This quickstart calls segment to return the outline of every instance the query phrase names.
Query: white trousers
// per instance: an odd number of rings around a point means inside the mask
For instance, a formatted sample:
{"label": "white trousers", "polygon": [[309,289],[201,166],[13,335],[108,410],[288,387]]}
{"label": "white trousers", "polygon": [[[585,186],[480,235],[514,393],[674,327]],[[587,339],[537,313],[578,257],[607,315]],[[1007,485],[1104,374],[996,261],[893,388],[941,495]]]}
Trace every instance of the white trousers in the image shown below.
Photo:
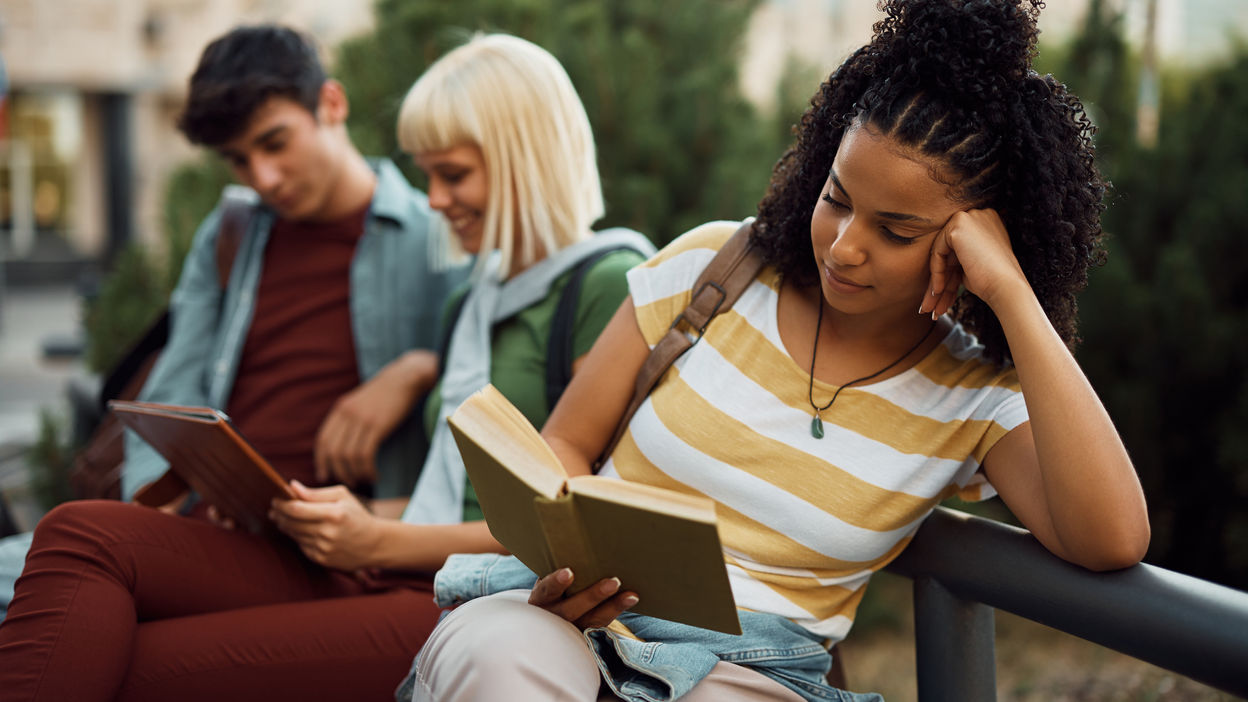
{"label": "white trousers", "polygon": [[[618,699],[601,680],[599,669],[581,633],[567,621],[527,602],[529,590],[514,590],[469,601],[441,621],[422,650],[412,702],[454,702],[471,700],[564,701],[592,702]],[[801,697],[782,685],[749,668],[720,661],[690,693],[680,699],[684,702],[718,702],[725,700],[784,702],[803,702]]]}

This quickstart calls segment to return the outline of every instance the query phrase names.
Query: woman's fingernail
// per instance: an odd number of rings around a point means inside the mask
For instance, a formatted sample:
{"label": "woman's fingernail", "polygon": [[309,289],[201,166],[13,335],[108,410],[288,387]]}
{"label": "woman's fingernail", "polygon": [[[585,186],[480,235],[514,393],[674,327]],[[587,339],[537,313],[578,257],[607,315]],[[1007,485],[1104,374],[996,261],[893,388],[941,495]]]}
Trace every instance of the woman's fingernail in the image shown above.
{"label": "woman's fingernail", "polygon": [[556,571],[556,579],[559,583],[566,584],[571,582],[573,578],[573,574],[571,570],[565,567]]}
{"label": "woman's fingernail", "polygon": [[601,592],[606,595],[613,594],[619,590],[621,583],[618,578],[612,578],[605,581],[604,582],[601,588]]}
{"label": "woman's fingernail", "polygon": [[937,321],[938,317],[937,313],[934,309],[931,314],[931,317],[932,321]]}
{"label": "woman's fingernail", "polygon": [[638,603],[639,599],[636,595],[629,594],[622,598],[622,603],[625,608],[631,608]]}

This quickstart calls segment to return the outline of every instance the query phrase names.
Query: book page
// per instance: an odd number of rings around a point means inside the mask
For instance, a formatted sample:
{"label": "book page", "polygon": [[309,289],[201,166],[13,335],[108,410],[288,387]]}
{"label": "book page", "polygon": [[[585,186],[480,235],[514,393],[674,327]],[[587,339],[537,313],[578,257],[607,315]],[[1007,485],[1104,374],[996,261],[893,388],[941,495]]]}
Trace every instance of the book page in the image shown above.
{"label": "book page", "polygon": [[[553,453],[530,423],[494,387],[488,386],[471,396],[448,417],[450,428],[492,535],[509,551],[535,572],[546,574],[555,567],[543,524],[539,503],[556,504],[565,491],[566,476]],[[564,513],[556,509],[556,517]]]}
{"label": "book page", "polygon": [[540,576],[565,565],[574,568],[573,592],[606,577],[619,577],[625,588],[636,590],[642,599],[634,611],[733,634],[740,629],[720,545],[712,500],[660,488],[596,476],[579,476],[569,480],[550,447],[517,409],[490,385],[467,399],[449,418],[449,424],[492,534],[501,544]]}
{"label": "book page", "polygon": [[568,480],[569,491],[608,501],[612,501],[675,516],[684,519],[715,524],[716,520],[713,501],[708,498],[680,493],[659,487],[602,476],[576,476]]}
{"label": "book page", "polygon": [[[577,580],[595,582],[602,578],[619,577],[622,588],[637,592],[640,602],[630,611],[733,634],[741,632],[710,499],[705,506],[690,504],[664,496],[667,504],[660,507],[648,491],[635,492],[633,488],[651,487],[608,478],[592,483],[578,481],[570,494],[576,503],[586,549],[594,555],[593,568],[576,571]],[[647,504],[630,503],[629,496],[641,495]],[[670,493],[657,487],[652,490]],[[591,490],[580,489],[591,484]]]}
{"label": "book page", "polygon": [[523,414],[490,384],[470,397],[450,416],[450,424],[539,494],[552,499],[563,493],[567,476],[553,451]]}

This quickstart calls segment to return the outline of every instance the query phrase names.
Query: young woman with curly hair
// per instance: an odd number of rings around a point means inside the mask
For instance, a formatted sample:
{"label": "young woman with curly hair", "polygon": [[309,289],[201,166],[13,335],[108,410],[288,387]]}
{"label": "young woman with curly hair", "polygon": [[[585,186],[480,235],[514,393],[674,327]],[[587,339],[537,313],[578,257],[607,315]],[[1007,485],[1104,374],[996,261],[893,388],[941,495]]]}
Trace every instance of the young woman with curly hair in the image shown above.
{"label": "young woman with curly hair", "polygon": [[[1101,256],[1099,215],[1105,185],[1093,165],[1090,124],[1079,101],[1054,79],[1032,72],[1038,0],[891,0],[870,44],[857,51],[823,84],[798,128],[796,144],[778,162],[751,237],[768,265],[739,299],[667,373],[638,412],[602,472],[711,498],[716,504],[724,555],[744,634],[733,637],[631,614],[638,597],[610,579],[570,597],[563,594],[576,576],[565,568],[512,590],[471,601],[445,618],[423,649],[412,675],[416,699],[683,699],[860,699],[824,684],[829,645],[846,636],[868,578],[900,552],[932,509],[950,494],[976,500],[999,494],[1023,523],[1055,555],[1093,570],[1117,569],[1139,562],[1150,539],[1145,503],[1134,469],[1109,417],[1069,351],[1075,337],[1075,295]],[[629,275],[630,293],[542,432],[570,472],[587,472],[624,412],[638,367],[684,306],[699,272],[738,225],[714,222],[689,232]],[[484,565],[473,557],[454,557],[438,580]]]}

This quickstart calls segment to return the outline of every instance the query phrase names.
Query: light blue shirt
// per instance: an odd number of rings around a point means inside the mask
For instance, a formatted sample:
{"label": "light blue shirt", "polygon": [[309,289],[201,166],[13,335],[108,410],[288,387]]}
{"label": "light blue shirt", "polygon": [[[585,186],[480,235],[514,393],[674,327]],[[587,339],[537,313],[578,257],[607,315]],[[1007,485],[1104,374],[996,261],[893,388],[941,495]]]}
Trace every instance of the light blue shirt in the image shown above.
{"label": "light blue shirt", "polygon": [[[423,194],[411,187],[390,160],[370,161],[379,179],[350,268],[350,315],[359,376],[367,380],[400,354],[413,348],[437,349],[440,327],[438,317],[451,290],[468,276],[467,264],[440,269],[432,259],[430,245],[432,213]],[[220,290],[216,259],[216,242],[222,210],[219,205],[200,225],[170,301],[171,334],[141,393],[140,400],[173,404],[224,408],[229,399],[252,318],[268,237],[276,216],[268,207],[257,205],[236,255],[227,289]],[[381,445],[377,457],[378,478],[373,494],[379,498],[410,495],[423,462],[428,445],[416,411]],[[158,478],[167,468],[167,461],[130,431],[126,438],[126,462],[122,476],[122,498],[129,501],[139,487]]]}

